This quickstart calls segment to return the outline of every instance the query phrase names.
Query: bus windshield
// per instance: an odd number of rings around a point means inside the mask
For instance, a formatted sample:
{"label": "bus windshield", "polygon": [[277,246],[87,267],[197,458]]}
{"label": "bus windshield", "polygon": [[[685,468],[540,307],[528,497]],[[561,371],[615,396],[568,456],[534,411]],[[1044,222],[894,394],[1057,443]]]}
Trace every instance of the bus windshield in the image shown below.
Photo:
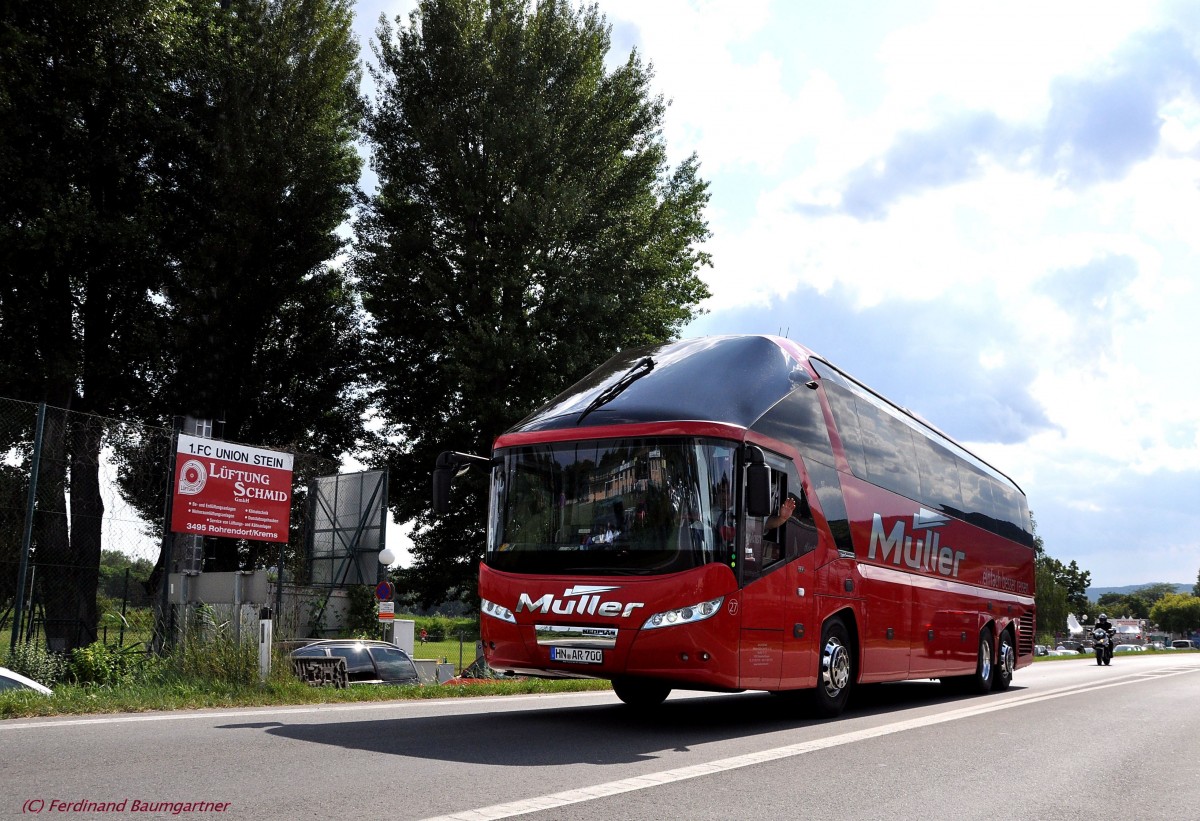
{"label": "bus windshield", "polygon": [[486,563],[497,570],[530,574],[575,573],[589,575],[646,575],[679,572],[714,561],[729,562],[734,542],[734,443],[706,439],[646,438],[539,444],[502,450],[493,472]]}

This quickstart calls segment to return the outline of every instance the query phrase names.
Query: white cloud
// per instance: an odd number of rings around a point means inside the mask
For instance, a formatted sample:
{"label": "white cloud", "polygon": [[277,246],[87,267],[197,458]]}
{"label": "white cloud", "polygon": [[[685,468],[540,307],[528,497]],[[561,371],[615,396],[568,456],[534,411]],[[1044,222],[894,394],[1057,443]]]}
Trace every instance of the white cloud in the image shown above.
{"label": "white cloud", "polygon": [[[1200,16],[1185,4],[1082,0],[996,4],[947,0],[929,7],[882,3],[866,21],[859,5],[811,7],[764,0],[600,0],[618,50],[635,46],[655,70],[654,88],[670,101],[663,133],[674,163],[695,150],[714,194],[708,211],[715,268],[702,272],[713,293],[704,329],[773,333],[787,326],[799,341],[858,356],[859,375],[882,389],[904,389],[915,374],[944,366],[947,372],[913,387],[912,407],[934,407],[933,422],[949,430],[969,431],[970,447],[1012,475],[1027,490],[1051,555],[1092,570],[1097,585],[1190,580],[1197,570],[1195,497],[1200,489],[1200,380],[1189,379],[1200,337],[1200,249],[1194,224],[1200,209],[1200,104],[1185,56],[1200,40]],[[357,7],[373,24],[380,8],[407,15],[413,0],[378,1]],[[1153,517],[1113,515],[1123,506],[1154,510]],[[1145,557],[1135,569],[1125,560],[1131,548]]]}
{"label": "white cloud", "polygon": [[1007,119],[1041,118],[1049,104],[1049,83],[1056,77],[1073,72],[1108,55],[1133,32],[1151,25],[1156,18],[1154,5],[1084,0],[1069,2],[1013,2],[1001,4],[945,0],[929,18],[897,30],[884,40],[878,55],[891,93],[885,112],[890,121],[911,124],[915,114],[928,115],[959,108],[988,109]]}
{"label": "white cloud", "polygon": [[[711,212],[716,270],[706,277],[714,294],[705,327],[766,332],[756,316],[783,325],[774,302],[797,306],[792,328],[828,335],[837,322],[814,324],[794,294],[838,294],[852,312],[841,320],[848,336],[836,346],[876,346],[880,340],[863,337],[860,319],[888,310],[935,334],[946,317],[929,311],[966,310],[979,317],[973,362],[979,370],[1024,380],[1014,387],[1040,404],[1049,426],[1014,443],[974,442],[971,447],[1013,474],[1029,493],[1053,555],[1092,567],[1097,584],[1190,579],[1200,554],[1157,549],[1112,520],[1114,500],[1177,481],[1193,496],[1200,491],[1200,381],[1189,378],[1200,337],[1200,290],[1194,283],[1200,256],[1194,225],[1200,206],[1200,107],[1188,87],[1159,85],[1157,146],[1136,130],[1122,146],[1119,133],[1088,131],[1112,123],[1108,94],[1149,87],[1141,68],[1160,73],[1152,43],[1165,19],[1159,6],[1121,3],[1019,4],[1000,7],[952,2],[883,38],[863,70],[880,72],[884,92],[865,106],[843,74],[793,76],[791,88],[819,89],[829,116],[807,121],[808,150],[786,152],[782,175],[753,179],[758,193],[729,205],[715,198]],[[1196,514],[1180,510],[1160,517],[1183,530],[1156,533],[1156,544],[1193,545]],[[1135,578],[1108,544],[1123,538],[1158,561]],[[856,177],[875,201],[857,217],[839,212]],[[700,145],[713,127],[702,119],[693,122]],[[968,421],[933,418],[934,423],[973,430]],[[1197,28],[1184,28],[1175,42],[1196,42]],[[978,151],[961,153],[964,138],[979,138]],[[1046,131],[1054,104],[1057,127],[1070,131]],[[1061,171],[1046,163],[1057,155]]]}

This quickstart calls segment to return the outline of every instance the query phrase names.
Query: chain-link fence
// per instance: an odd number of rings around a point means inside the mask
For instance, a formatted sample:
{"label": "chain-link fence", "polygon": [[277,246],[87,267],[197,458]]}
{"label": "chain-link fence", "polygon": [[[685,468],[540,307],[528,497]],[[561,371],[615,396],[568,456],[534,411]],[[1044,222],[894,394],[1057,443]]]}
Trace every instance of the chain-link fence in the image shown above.
{"label": "chain-link fence", "polygon": [[[169,515],[176,431],[0,398],[0,655],[20,643],[35,643],[60,652],[96,642],[160,649],[187,635],[190,625],[232,624],[236,634],[244,622],[257,622],[260,607],[271,607],[276,619],[276,639],[318,633],[337,617],[338,586],[322,578],[313,586],[313,522],[320,519],[315,480],[339,472],[335,460],[293,452],[290,523],[287,542],[165,533],[164,522]],[[376,570],[359,556],[350,555],[357,564]],[[318,531],[318,555],[322,536],[327,528]]]}

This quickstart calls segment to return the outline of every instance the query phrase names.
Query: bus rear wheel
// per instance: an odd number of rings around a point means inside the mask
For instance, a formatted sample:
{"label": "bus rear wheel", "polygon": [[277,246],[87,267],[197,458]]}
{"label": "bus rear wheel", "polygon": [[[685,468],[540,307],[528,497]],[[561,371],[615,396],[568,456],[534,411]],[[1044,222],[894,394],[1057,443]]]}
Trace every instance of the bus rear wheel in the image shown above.
{"label": "bus rear wheel", "polygon": [[643,709],[658,706],[667,698],[671,691],[669,686],[660,682],[644,679],[613,679],[612,684],[614,692],[621,701],[633,708]]}
{"label": "bus rear wheel", "polygon": [[813,713],[821,717],[834,717],[841,714],[847,704],[854,679],[854,658],[848,630],[840,618],[835,618],[827,622],[822,633],[820,664],[818,685],[812,696]]}

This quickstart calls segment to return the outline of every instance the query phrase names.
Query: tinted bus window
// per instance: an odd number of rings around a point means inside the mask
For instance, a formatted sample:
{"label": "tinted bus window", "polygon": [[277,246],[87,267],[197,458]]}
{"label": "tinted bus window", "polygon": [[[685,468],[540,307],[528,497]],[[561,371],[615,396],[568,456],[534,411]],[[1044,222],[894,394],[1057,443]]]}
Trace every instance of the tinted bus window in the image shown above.
{"label": "tinted bus window", "polygon": [[958,461],[949,451],[929,439],[919,435],[913,437],[921,490],[922,499],[932,503],[946,512],[959,513],[963,510],[962,494],[959,477]]}
{"label": "tinted bus window", "polygon": [[755,428],[783,442],[795,445],[806,462],[815,461],[831,466],[835,464],[825,418],[820,404],[818,391],[800,386],[778,403],[755,424]]}
{"label": "tinted bus window", "polygon": [[869,481],[912,499],[920,499],[920,486],[913,446],[911,429],[903,422],[871,403],[859,400],[857,404],[858,416],[867,472]]}
{"label": "tinted bus window", "polygon": [[846,388],[834,382],[824,383],[826,397],[829,403],[843,448],[852,472],[860,478],[867,478],[867,472],[854,395]]}
{"label": "tinted bus window", "polygon": [[853,554],[853,546],[848,516],[838,472],[832,467],[815,463],[808,466],[809,476],[837,548],[841,552]]}
{"label": "tinted bus window", "polygon": [[961,518],[1019,543],[1033,545],[1026,498],[1007,478],[939,432],[914,419],[824,362],[813,359],[810,363],[821,378],[851,470],[858,477]]}
{"label": "tinted bus window", "polygon": [[963,499],[963,508],[966,519],[974,524],[992,530],[996,529],[994,522],[996,509],[994,504],[991,484],[988,477],[968,465],[964,465],[960,477]]}

